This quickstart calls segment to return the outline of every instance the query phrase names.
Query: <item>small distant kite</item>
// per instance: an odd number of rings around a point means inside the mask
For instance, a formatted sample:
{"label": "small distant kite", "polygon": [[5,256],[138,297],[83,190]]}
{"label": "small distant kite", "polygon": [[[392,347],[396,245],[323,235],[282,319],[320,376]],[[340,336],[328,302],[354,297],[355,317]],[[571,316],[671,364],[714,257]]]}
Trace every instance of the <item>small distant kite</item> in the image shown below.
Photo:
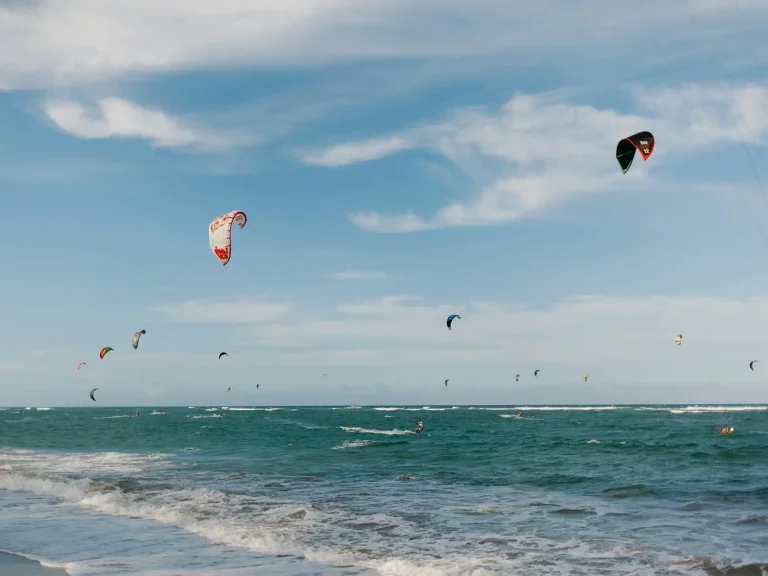
{"label": "small distant kite", "polygon": [[448,386],[449,379],[447,379],[444,381],[444,385],[447,386]]}
{"label": "small distant kite", "polygon": [[228,353],[224,352],[221,352],[218,357],[218,359],[221,359],[224,355],[228,356]]}
{"label": "small distant kite", "polygon": [[135,332],[133,337],[132,344],[133,348],[136,349],[138,348],[140,338],[142,334],[146,334],[146,330],[142,330]]}
{"label": "small distant kite", "polygon": [[519,381],[520,374],[518,374],[520,373],[516,374],[515,379],[517,381]]}
{"label": "small distant kite", "polygon": [[655,137],[649,132],[643,131],[623,139],[618,142],[616,150],[616,158],[620,165],[622,171],[625,175],[632,164],[636,151],[640,152],[645,162],[650,157],[654,150],[655,146]]}
{"label": "small distant kite", "polygon": [[750,362],[749,366],[752,371],[754,371],[753,365],[756,363],[758,363],[758,360],[754,360]]}
{"label": "small distant kite", "polygon": [[231,387],[229,387],[228,390],[229,393],[231,391]]}
{"label": "small distant kite", "polygon": [[113,351],[113,348],[109,347],[103,347],[99,353],[99,356],[102,360],[106,354],[110,351]]}
{"label": "small distant kite", "polygon": [[534,372],[534,375],[536,378],[540,370],[538,369],[537,368]]}
{"label": "small distant kite", "polygon": [[675,337],[675,344],[679,346],[681,345],[682,339],[682,334],[677,334]]}
{"label": "small distant kite", "polygon": [[211,249],[224,266],[227,264],[231,257],[231,231],[233,223],[238,225],[241,229],[246,225],[247,218],[244,212],[235,210],[216,218],[209,226],[209,241]]}
{"label": "small distant kite", "polygon": [[94,392],[98,390],[100,388],[95,388],[91,390],[89,394],[90,398],[95,402],[96,400],[94,396]]}
{"label": "small distant kite", "polygon": [[328,375],[324,373],[322,374],[321,375],[321,379],[327,376]]}
{"label": "small distant kite", "polygon": [[256,386],[258,390],[260,385],[258,383]]}
{"label": "small distant kite", "polygon": [[587,382],[588,378],[588,374],[586,372],[583,377],[583,381],[586,382]]}
{"label": "small distant kite", "polygon": [[454,319],[461,319],[461,315],[451,314],[447,319],[446,324],[448,329],[451,330],[452,323]]}
{"label": "small distant kite", "polygon": [[81,366],[86,365],[88,365],[84,362],[80,362],[77,367],[77,370],[80,370]]}

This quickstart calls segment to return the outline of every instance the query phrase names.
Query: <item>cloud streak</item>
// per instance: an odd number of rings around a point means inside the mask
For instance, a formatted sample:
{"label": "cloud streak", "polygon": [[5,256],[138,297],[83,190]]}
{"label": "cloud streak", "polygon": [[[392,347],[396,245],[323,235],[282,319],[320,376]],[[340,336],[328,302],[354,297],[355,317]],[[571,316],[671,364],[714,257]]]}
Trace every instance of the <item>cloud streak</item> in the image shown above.
{"label": "cloud streak", "polygon": [[293,304],[269,302],[263,299],[219,302],[213,302],[201,300],[193,300],[175,304],[165,304],[152,307],[152,311],[165,315],[170,321],[192,324],[247,324],[273,321],[289,314],[293,309]]}
{"label": "cloud streak", "polygon": [[[706,149],[742,142],[764,145],[768,126],[768,87],[759,84],[736,87],[717,85],[634,91],[638,114],[624,114],[614,110],[565,103],[555,94],[517,94],[498,110],[474,109],[456,110],[441,122],[416,126],[398,135],[336,146],[311,154],[312,164],[327,158],[326,166],[336,167],[382,158],[387,150],[380,142],[398,142],[388,150],[390,155],[405,149],[423,149],[443,157],[473,178],[479,186],[474,199],[464,202],[454,202],[441,208],[431,217],[423,217],[409,210],[394,215],[364,210],[349,214],[350,220],[359,228],[382,233],[399,233],[462,226],[498,225],[539,215],[546,209],[586,196],[622,189],[633,189],[645,183],[654,165],[663,165],[666,159],[680,159]],[[638,158],[629,174],[622,175],[615,164],[614,152],[617,140],[640,130],[651,130],[657,138],[657,151],[646,165]]]}
{"label": "cloud streak", "polygon": [[[283,365],[439,365],[478,364],[501,365],[521,363],[601,365],[627,361],[700,363],[705,367],[721,361],[741,361],[767,344],[761,328],[768,319],[768,296],[742,299],[658,296],[641,297],[573,296],[543,307],[511,303],[477,302],[432,305],[413,295],[392,295],[377,299],[339,304],[334,309],[298,308],[292,312],[283,305],[277,305],[272,314],[254,310],[242,316],[235,311],[243,309],[243,303],[207,302],[160,308],[176,321],[240,324],[239,346],[250,345],[249,357],[256,363]],[[445,327],[445,318],[453,312],[463,316],[450,332]],[[673,345],[676,333],[684,333],[683,347]]]}
{"label": "cloud streak", "polygon": [[384,272],[372,270],[345,270],[345,271],[329,274],[327,277],[340,280],[358,280],[381,279],[385,279],[388,277]]}
{"label": "cloud streak", "polygon": [[[494,0],[457,0],[452,2],[389,0],[264,0],[257,3],[240,0],[221,0],[215,3],[198,0],[168,0],[160,4],[150,0],[112,0],[108,5],[96,0],[71,0],[65,4],[52,0],[5,3],[0,9],[0,89],[35,88],[86,83],[141,74],[205,68],[327,63],[390,58],[452,57],[470,54],[487,54],[518,50],[522,53],[546,52],[554,62],[564,54],[598,50],[610,44],[616,59],[648,47],[647,30],[660,34],[672,29],[682,41],[691,41],[680,24],[694,15],[707,30],[739,18],[761,30],[768,16],[765,5],[758,2],[741,2],[738,12],[731,4],[709,0],[647,0],[639,11],[616,10],[605,0],[586,0],[573,6],[554,0],[498,2]],[[588,47],[581,39],[590,38]]]}
{"label": "cloud streak", "polygon": [[61,130],[82,139],[131,138],[148,140],[154,147],[180,148],[187,147],[206,149],[219,149],[245,144],[246,140],[234,134],[219,133],[197,128],[160,110],[142,107],[129,101],[117,98],[106,98],[98,101],[96,110],[89,110],[78,101],[49,100],[44,103],[44,112]]}
{"label": "cloud streak", "polygon": [[309,153],[300,157],[305,164],[328,167],[338,167],[356,163],[380,159],[398,152],[410,149],[415,147],[415,143],[403,137],[390,137],[354,143],[344,144],[332,147],[318,153]]}

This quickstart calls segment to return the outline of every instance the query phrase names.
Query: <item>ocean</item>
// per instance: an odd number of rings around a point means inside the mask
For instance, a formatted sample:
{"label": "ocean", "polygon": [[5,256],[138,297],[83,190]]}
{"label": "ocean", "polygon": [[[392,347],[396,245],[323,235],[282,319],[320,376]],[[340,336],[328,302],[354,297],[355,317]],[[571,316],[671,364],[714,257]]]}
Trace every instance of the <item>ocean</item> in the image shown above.
{"label": "ocean", "polygon": [[[112,408],[7,408],[0,412],[0,550],[23,555],[76,575],[377,575],[397,576],[488,575],[760,575],[768,572],[768,411],[766,406],[454,407],[347,407],[210,407]],[[729,437],[715,433],[725,424],[735,429]],[[424,419],[421,435],[412,434],[417,418]]]}

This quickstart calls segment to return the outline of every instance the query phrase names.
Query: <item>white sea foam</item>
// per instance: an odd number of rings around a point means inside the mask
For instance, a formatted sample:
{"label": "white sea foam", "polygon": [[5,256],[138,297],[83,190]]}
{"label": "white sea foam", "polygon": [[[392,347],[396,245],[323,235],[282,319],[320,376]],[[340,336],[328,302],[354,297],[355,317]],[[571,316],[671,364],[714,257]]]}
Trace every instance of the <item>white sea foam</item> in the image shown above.
{"label": "white sea foam", "polygon": [[361,448],[370,445],[371,441],[369,440],[356,440],[354,441],[346,441],[339,445],[332,448],[334,450],[339,450],[353,448]]}
{"label": "white sea foam", "polygon": [[[157,490],[125,492],[113,486],[83,478],[56,478],[48,474],[69,471],[93,472],[107,464],[124,472],[167,463],[164,455],[118,454],[111,453],[50,455],[28,450],[0,451],[16,459],[12,470],[0,474],[0,488],[52,497],[76,507],[103,515],[147,520],[176,527],[219,544],[273,556],[291,555],[330,565],[343,566],[351,574],[357,569],[372,570],[384,576],[469,576],[519,574],[651,574],[664,572],[665,565],[643,551],[612,543],[604,536],[595,548],[576,537],[550,540],[524,527],[536,510],[522,494],[504,501],[471,501],[462,502],[467,526],[474,524],[466,514],[483,514],[483,521],[465,534],[453,529],[446,533],[437,528],[441,516],[433,512],[426,524],[418,506],[408,506],[408,513],[399,516],[386,503],[379,509],[362,510],[359,504],[336,501],[325,507],[321,496],[315,504],[291,499],[282,493],[278,499],[262,494],[255,496],[228,493],[215,489],[166,486]],[[144,569],[129,571],[126,558],[115,558],[121,573],[161,576],[192,573],[164,565],[162,555],[156,555]],[[86,567],[87,560],[52,565],[90,574],[116,573],[104,555]],[[446,513],[457,495],[441,490],[429,497],[442,499],[432,503],[436,512]],[[512,533],[506,534],[493,524],[495,517],[508,518],[517,525]],[[341,450],[365,448],[371,441],[354,439],[334,448]],[[242,574],[228,569],[226,555],[219,558],[214,572],[224,574]],[[64,513],[66,506],[51,507],[39,502],[48,515]],[[371,433],[411,433],[407,431],[375,430]],[[279,574],[264,564],[261,572]],[[571,509],[576,506],[564,501],[561,508]],[[584,527],[582,536],[588,537],[592,528]],[[555,502],[541,509],[545,515]],[[304,574],[297,563],[294,574]],[[202,566],[197,574],[211,570]],[[119,529],[129,531],[128,523]],[[669,555],[664,561],[677,560]]]}
{"label": "white sea foam", "polygon": [[768,410],[768,406],[752,406],[748,405],[732,406],[713,406],[709,405],[701,406],[696,405],[683,408],[672,408],[668,409],[670,413],[677,414],[684,414],[688,413],[693,414],[697,414],[711,412],[737,412],[760,411]]}
{"label": "white sea foam", "polygon": [[160,465],[168,456],[164,454],[152,454],[144,455],[113,452],[97,452],[62,454],[46,453],[15,449],[1,449],[0,454],[0,470],[4,469],[11,472],[18,470],[32,471],[40,473],[72,474],[93,472],[126,473],[142,472]]}
{"label": "white sea foam", "polygon": [[370,434],[387,435],[408,435],[413,433],[412,431],[395,429],[391,430],[386,430],[370,429],[358,427],[350,427],[340,426],[340,428],[347,432],[360,433]]}
{"label": "white sea foam", "polygon": [[617,406],[522,406],[514,408],[515,409],[525,411],[595,411],[616,410]]}

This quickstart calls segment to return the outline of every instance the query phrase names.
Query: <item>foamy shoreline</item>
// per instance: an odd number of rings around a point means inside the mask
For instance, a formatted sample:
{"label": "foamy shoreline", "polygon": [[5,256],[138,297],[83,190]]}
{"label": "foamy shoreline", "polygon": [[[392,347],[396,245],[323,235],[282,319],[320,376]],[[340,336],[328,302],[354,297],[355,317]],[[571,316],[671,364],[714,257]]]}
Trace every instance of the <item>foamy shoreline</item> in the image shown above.
{"label": "foamy shoreline", "polygon": [[44,566],[39,562],[19,555],[6,552],[0,552],[0,574],[3,576],[64,576],[68,574],[65,570],[58,568],[49,568]]}

